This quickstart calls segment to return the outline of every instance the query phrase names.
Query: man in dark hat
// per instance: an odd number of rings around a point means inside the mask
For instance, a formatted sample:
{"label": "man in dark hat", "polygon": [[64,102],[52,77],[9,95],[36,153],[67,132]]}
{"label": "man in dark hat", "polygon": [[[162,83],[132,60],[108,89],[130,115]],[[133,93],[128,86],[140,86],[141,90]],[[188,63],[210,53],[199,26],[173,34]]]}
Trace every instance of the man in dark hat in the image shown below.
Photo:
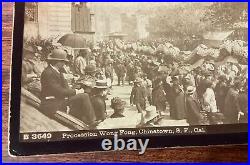
{"label": "man in dark hat", "polygon": [[67,55],[65,51],[61,49],[54,49],[51,53],[47,58],[48,66],[43,72],[41,76],[41,84],[42,88],[41,93],[41,103],[40,107],[41,111],[45,113],[48,117],[54,118],[56,111],[67,111],[67,105],[70,109],[69,115],[70,114],[89,125],[91,127],[95,127],[96,122],[95,121],[96,118],[94,112],[89,96],[81,91],[74,89],[69,88],[68,84],[63,75],[61,71],[66,63],[68,62]]}
{"label": "man in dark hat", "polygon": [[138,113],[142,113],[146,108],[146,99],[147,95],[146,94],[145,87],[142,86],[142,80],[141,78],[137,78],[134,82],[134,87],[132,89],[130,97],[130,104],[132,105],[136,105],[136,107],[138,111]]}
{"label": "man in dark hat", "polygon": [[106,106],[105,100],[107,95],[106,91],[108,87],[107,85],[107,81],[105,80],[97,80],[95,85],[93,89],[92,88],[91,97],[91,102],[93,106],[95,114],[97,121],[102,121],[107,117]]}
{"label": "man in dark hat", "polygon": [[166,98],[166,94],[163,87],[162,82],[163,81],[159,78],[155,80],[154,84],[155,84],[152,91],[152,101],[154,106],[156,106],[156,110],[158,111],[161,116],[162,112],[165,112],[166,108],[166,103],[167,99]]}
{"label": "man in dark hat", "polygon": [[196,90],[194,86],[188,86],[187,88],[186,95],[187,93],[186,100],[186,119],[188,124],[191,125],[201,125],[203,122],[203,118],[200,112],[202,111],[200,102],[199,101],[195,95],[195,90]]}
{"label": "man in dark hat", "polygon": [[238,116],[241,112],[241,111],[238,99],[239,99],[239,91],[242,85],[240,80],[235,80],[233,84],[229,89],[225,99],[224,110],[223,115],[224,113],[225,119],[225,124],[235,124],[239,122]]}
{"label": "man in dark hat", "polygon": [[199,98],[200,98],[204,97],[202,96],[206,89],[206,86],[208,85],[206,85],[208,81],[213,81],[213,75],[210,71],[204,70],[202,72],[202,76],[200,80],[199,84],[197,84],[197,93]]}
{"label": "man in dark hat", "polygon": [[97,72],[97,69],[95,65],[89,64],[91,65],[87,65],[85,69],[85,75],[83,77],[84,79],[88,79],[92,81],[93,81],[97,80],[96,76]]}
{"label": "man in dark hat", "polygon": [[123,86],[124,84],[126,72],[126,68],[122,61],[119,61],[117,67],[116,68],[116,72],[118,79],[118,86],[122,85],[121,84],[121,81]]}
{"label": "man in dark hat", "polygon": [[219,112],[224,113],[224,109],[225,99],[229,88],[227,83],[227,79],[225,75],[221,75],[218,79],[219,81],[216,85],[215,89],[216,103],[218,107],[219,111]]}
{"label": "man in dark hat", "polygon": [[112,59],[108,59],[106,60],[105,71],[105,75],[108,80],[109,78],[111,82],[110,87],[112,87],[113,79],[113,69],[114,71],[113,64],[113,60]]}

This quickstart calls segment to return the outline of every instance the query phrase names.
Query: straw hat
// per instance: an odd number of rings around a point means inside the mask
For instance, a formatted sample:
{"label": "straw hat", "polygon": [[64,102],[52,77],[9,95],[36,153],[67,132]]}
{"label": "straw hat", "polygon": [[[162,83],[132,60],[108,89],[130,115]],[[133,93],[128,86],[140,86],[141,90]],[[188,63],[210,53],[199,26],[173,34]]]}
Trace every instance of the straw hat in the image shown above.
{"label": "straw hat", "polygon": [[97,80],[95,85],[94,88],[103,89],[107,89],[108,88],[107,81],[105,80]]}

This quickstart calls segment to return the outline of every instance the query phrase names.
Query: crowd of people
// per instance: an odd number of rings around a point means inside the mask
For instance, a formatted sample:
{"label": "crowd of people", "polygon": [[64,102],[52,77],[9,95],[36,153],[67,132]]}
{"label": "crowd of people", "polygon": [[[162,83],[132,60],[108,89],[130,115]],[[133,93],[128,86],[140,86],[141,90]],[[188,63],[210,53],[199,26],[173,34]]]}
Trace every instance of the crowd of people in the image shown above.
{"label": "crowd of people", "polygon": [[[162,43],[152,42],[141,42],[137,41],[133,43],[122,41],[105,41],[97,43],[95,46],[78,50],[74,50],[73,54],[61,45],[54,46],[50,54],[46,55],[45,61],[40,60],[42,55],[34,45],[25,47],[23,53],[22,86],[41,99],[40,110],[52,118],[57,110],[64,111],[74,116],[94,128],[108,117],[106,110],[107,95],[112,95],[112,88],[114,85],[123,86],[131,85],[132,89],[130,95],[130,103],[132,107],[134,104],[137,110],[133,113],[143,113],[150,106],[154,106],[159,116],[164,116],[170,113],[170,118],[174,120],[186,120],[189,125],[227,124],[244,123],[248,123],[248,81],[247,70],[243,68],[237,63],[227,62],[219,66],[212,60],[206,60],[200,65],[195,67],[180,60],[176,60],[161,52],[153,51]],[[111,101],[111,107],[115,110],[110,118],[122,118],[126,103],[122,99],[114,97]],[[139,50],[138,45],[150,47],[147,51]],[[179,50],[173,49],[178,54]],[[113,80],[117,76],[117,82]]]}

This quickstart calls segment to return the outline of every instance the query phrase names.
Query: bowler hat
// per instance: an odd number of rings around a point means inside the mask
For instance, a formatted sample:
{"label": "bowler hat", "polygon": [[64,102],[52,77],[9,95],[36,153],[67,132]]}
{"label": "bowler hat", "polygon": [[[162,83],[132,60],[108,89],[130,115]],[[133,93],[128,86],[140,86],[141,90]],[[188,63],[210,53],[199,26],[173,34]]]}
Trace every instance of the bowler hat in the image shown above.
{"label": "bowler hat", "polygon": [[62,49],[55,49],[51,51],[51,52],[48,56],[47,60],[51,60],[60,61],[68,62],[67,55],[67,53]]}
{"label": "bowler hat", "polygon": [[94,88],[103,89],[107,89],[108,88],[107,81],[105,80],[97,80],[95,85]]}

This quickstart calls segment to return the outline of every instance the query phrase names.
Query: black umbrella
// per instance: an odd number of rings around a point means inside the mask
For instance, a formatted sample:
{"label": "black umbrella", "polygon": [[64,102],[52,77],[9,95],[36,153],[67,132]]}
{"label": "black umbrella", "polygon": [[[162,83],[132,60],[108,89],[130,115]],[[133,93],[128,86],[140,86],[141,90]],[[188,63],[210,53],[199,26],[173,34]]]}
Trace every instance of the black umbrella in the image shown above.
{"label": "black umbrella", "polygon": [[58,43],[60,43],[64,46],[68,46],[74,48],[85,48],[87,47],[87,43],[85,38],[79,34],[67,34],[63,36],[58,40]]}

